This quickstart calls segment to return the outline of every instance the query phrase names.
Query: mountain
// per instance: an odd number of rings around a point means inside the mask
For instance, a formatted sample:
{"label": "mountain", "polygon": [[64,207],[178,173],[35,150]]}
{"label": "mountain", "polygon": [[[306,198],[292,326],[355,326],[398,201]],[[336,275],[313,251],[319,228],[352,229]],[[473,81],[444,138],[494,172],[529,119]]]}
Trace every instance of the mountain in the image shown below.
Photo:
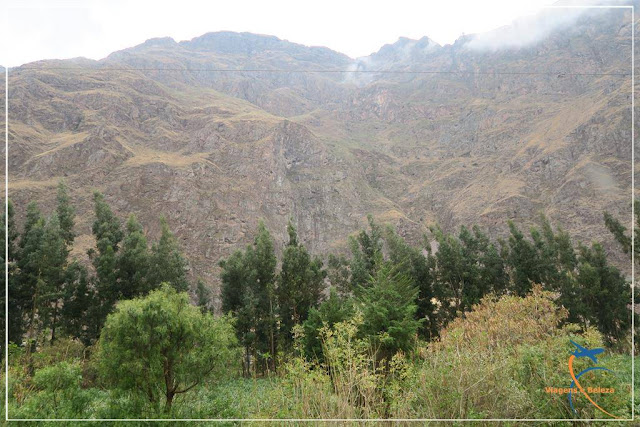
{"label": "mountain", "polygon": [[419,40],[401,39],[364,58],[353,59],[324,47],[307,47],[270,36],[232,32],[209,33],[186,42],[161,37],[112,54],[99,62],[85,59],[39,61],[9,70],[9,149],[10,195],[21,218],[28,200],[36,200],[48,210],[53,206],[57,181],[66,178],[78,209],[76,256],[93,246],[91,190],[100,189],[121,217],[135,212],[154,238],[159,232],[158,215],[165,214],[191,262],[191,273],[217,288],[218,260],[250,242],[259,218],[264,218],[280,246],[286,239],[286,222],[292,218],[304,243],[316,254],[346,250],[346,237],[363,226],[369,212],[382,222],[393,223],[408,239],[418,242],[431,224],[438,222],[446,229],[478,223],[497,237],[506,234],[508,218],[525,228],[536,222],[541,211],[581,241],[601,240],[623,268],[628,268],[604,226],[602,212],[606,209],[619,218],[630,218],[631,168],[631,13],[623,9],[585,13],[534,41],[503,47],[482,43],[482,36],[464,36],[452,45],[441,46],[426,37]]}

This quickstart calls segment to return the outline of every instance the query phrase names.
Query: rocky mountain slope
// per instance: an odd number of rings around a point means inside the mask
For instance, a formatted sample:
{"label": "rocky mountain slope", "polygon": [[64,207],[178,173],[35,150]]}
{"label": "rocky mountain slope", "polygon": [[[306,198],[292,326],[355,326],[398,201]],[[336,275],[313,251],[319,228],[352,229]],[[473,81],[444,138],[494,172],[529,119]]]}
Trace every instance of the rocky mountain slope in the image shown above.
{"label": "rocky mountain slope", "polygon": [[441,46],[425,37],[419,40],[402,39],[365,58],[353,59],[325,48],[303,46],[273,37],[244,33],[210,33],[186,42],[156,38],[98,61],[84,59],[40,61],[9,70],[9,156],[10,194],[21,216],[28,200],[37,200],[48,210],[53,204],[57,179],[66,178],[79,211],[77,255],[91,246],[91,189],[100,189],[122,217],[134,211],[154,238],[159,231],[158,216],[164,214],[181,241],[191,263],[192,274],[217,287],[217,261],[250,241],[258,219],[263,217],[281,245],[289,218],[298,226],[301,237],[316,254],[345,250],[346,237],[364,224],[367,212],[398,227],[402,234],[415,241],[436,221],[448,229],[478,223],[497,236],[504,234],[508,218],[526,227],[542,212],[583,242],[599,239],[615,254],[615,245],[603,225],[602,211],[606,209],[621,218],[630,218],[631,163],[631,12],[621,9],[582,14],[571,25],[557,28],[536,42],[517,47],[474,47],[474,36],[465,36],[452,45]]}

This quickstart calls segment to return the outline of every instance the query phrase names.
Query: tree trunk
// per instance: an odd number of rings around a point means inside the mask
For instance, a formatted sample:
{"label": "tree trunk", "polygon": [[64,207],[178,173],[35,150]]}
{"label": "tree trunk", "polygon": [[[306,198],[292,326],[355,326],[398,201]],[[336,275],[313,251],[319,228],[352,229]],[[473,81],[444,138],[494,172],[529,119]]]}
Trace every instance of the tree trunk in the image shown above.
{"label": "tree trunk", "polygon": [[173,400],[175,396],[175,393],[172,389],[171,391],[167,391],[166,396],[165,412],[168,413],[170,413],[172,405]]}

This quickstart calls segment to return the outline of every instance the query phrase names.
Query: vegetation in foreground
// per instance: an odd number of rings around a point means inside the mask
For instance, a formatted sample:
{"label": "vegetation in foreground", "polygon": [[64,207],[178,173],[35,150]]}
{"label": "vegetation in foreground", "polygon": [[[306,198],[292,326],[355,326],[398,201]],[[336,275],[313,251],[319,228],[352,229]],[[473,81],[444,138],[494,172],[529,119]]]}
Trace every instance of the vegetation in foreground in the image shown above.
{"label": "vegetation in foreground", "polygon": [[[19,234],[9,211],[10,320],[9,377],[11,418],[603,418],[603,414],[584,398],[576,397],[574,414],[566,396],[547,392],[549,387],[568,387],[571,381],[566,365],[573,341],[590,348],[606,346],[607,351],[598,362],[612,371],[606,374],[592,372],[583,376],[582,384],[616,390],[593,397],[615,416],[626,417],[631,411],[629,284],[617,269],[608,263],[601,244],[575,246],[566,232],[554,230],[545,217],[528,238],[512,223],[508,240],[493,242],[476,226],[453,236],[434,226],[423,248],[411,246],[390,227],[381,227],[370,218],[369,227],[351,238],[351,258],[329,255],[327,266],[300,243],[294,225],[288,225],[289,241],[278,258],[267,226],[260,224],[253,244],[220,262],[223,316],[213,316],[209,292],[202,283],[188,283],[186,272],[187,263],[165,221],[159,241],[149,246],[141,225],[131,216],[124,230],[101,194],[94,194],[96,248],[89,251],[91,266],[68,258],[73,242],[73,211],[65,185],[60,183],[57,210],[45,219],[35,204],[30,204],[23,231]],[[630,252],[628,232],[607,213],[604,220],[626,252]],[[575,369],[589,365],[580,359]]]}

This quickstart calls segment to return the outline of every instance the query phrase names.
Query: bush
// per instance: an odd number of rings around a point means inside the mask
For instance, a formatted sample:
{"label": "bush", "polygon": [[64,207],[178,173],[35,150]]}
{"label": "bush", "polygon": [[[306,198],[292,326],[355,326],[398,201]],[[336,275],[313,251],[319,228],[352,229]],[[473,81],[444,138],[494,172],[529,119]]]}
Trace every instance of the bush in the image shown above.
{"label": "bush", "polygon": [[163,402],[165,411],[169,412],[176,396],[187,392],[213,376],[228,372],[238,358],[237,345],[232,325],[228,318],[215,318],[191,305],[187,293],[178,293],[166,283],[161,289],[152,292],[146,297],[119,303],[115,312],[108,317],[101,335],[98,357],[101,373],[108,383],[121,389],[133,391],[145,397],[156,410]]}

